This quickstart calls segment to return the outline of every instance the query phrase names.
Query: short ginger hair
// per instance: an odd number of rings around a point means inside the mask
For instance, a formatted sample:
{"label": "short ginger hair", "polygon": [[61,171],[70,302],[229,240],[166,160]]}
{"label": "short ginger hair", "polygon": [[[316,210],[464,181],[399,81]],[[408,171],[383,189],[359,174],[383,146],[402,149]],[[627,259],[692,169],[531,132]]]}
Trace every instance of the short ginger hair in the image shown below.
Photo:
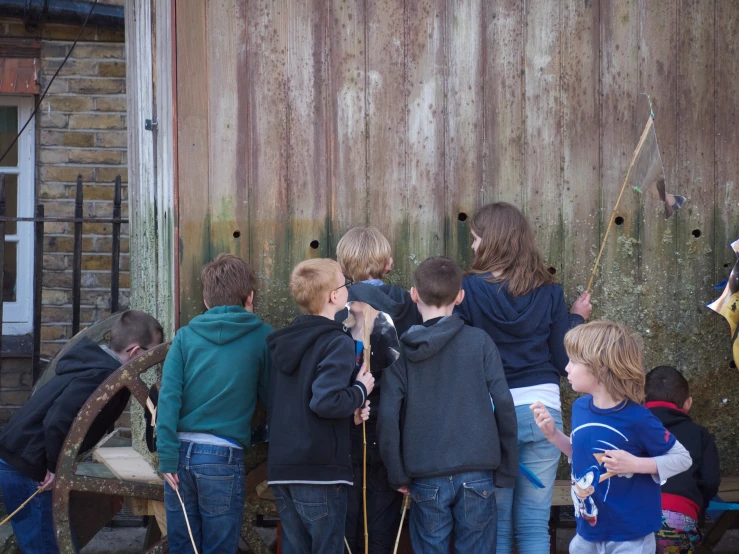
{"label": "short ginger hair", "polygon": [[642,355],[643,341],[639,335],[630,331],[626,326],[608,321],[601,320],[580,325],[570,330],[564,337],[564,345],[570,360],[584,365],[611,396],[615,401],[627,399],[640,404],[644,401],[645,375],[642,363]]}
{"label": "short ginger hair", "polygon": [[252,292],[256,291],[258,279],[256,274],[249,264],[237,256],[223,253],[218,255],[214,260],[204,266],[201,271],[201,281],[203,298],[209,308],[220,306],[244,306]]}
{"label": "short ginger hair", "polygon": [[326,258],[316,258],[302,261],[293,269],[290,279],[290,291],[298,306],[305,313],[315,315],[320,313],[328,301],[330,294],[336,287],[336,276],[341,273],[341,266],[336,261]]}
{"label": "short ginger hair", "polygon": [[463,271],[452,259],[444,256],[435,256],[427,259],[421,263],[414,273],[413,279],[414,285],[421,299],[426,305],[441,308],[454,304],[462,285]]}
{"label": "short ginger hair", "polygon": [[156,318],[142,311],[133,310],[129,310],[122,313],[120,317],[111,329],[108,343],[108,347],[115,352],[122,353],[126,348],[132,344],[136,344],[145,349],[148,349],[158,345],[163,342],[163,330],[161,325]]}
{"label": "short ginger hair", "polygon": [[382,279],[387,266],[390,262],[392,253],[390,244],[386,238],[377,228],[370,226],[355,227],[346,232],[339,241],[337,245],[337,258],[343,272],[347,277],[356,282],[371,279]]}

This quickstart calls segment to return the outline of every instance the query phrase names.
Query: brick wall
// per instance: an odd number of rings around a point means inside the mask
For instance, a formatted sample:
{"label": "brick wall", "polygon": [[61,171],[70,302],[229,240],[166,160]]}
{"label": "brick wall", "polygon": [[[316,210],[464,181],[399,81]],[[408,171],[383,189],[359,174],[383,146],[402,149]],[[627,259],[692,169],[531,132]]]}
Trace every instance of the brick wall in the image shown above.
{"label": "brick wall", "polygon": [[[125,48],[123,32],[88,28],[49,91],[40,108],[36,121],[36,201],[44,203],[46,216],[73,216],[77,173],[82,174],[84,185],[84,215],[88,217],[112,217],[115,175],[122,176],[122,217],[128,217],[127,196],[127,154],[125,76]],[[72,277],[73,223],[46,223],[44,244],[41,349],[42,358],[52,358],[72,335]],[[111,224],[83,224],[81,326],[85,327],[106,317],[110,312]],[[29,33],[19,21],[0,20],[0,37],[39,37],[41,41],[41,65],[39,80],[43,92],[70,48],[80,28],[73,26],[47,24],[39,32]],[[20,406],[30,394],[30,377],[20,373],[0,380],[0,425],[4,422],[14,406]],[[129,304],[128,224],[121,227],[120,289],[119,308],[124,310]]]}

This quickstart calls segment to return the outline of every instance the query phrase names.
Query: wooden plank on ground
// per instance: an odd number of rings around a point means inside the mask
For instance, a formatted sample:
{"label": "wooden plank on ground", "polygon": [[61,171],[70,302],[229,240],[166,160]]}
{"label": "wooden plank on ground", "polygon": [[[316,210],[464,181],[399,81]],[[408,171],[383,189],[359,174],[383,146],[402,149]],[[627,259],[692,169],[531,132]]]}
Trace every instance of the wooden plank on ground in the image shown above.
{"label": "wooden plank on ground", "polygon": [[93,453],[93,458],[98,462],[103,464],[118,478],[125,481],[130,481],[146,483],[163,483],[162,479],[143,457],[135,450],[131,447],[105,447],[96,449]]}
{"label": "wooden plank on ground", "polygon": [[475,209],[482,204],[484,149],[484,57],[482,52],[485,33],[485,25],[482,0],[474,0],[463,3],[447,0],[446,5],[445,29],[447,57],[446,76],[445,166],[446,197],[445,228],[445,254],[465,267],[472,261],[471,238],[469,223]]}
{"label": "wooden plank on ground", "polygon": [[180,251],[180,325],[186,325],[192,317],[201,313],[203,309],[200,281],[200,273],[203,263],[210,258],[209,140],[208,105],[210,87],[205,85],[208,81],[207,35],[206,30],[207,23],[206,2],[192,2],[178,5],[176,13],[178,133],[177,137],[179,208],[178,214]]}
{"label": "wooden plank on ground", "polygon": [[379,0],[367,4],[366,20],[367,52],[367,85],[368,173],[370,224],[379,228],[389,241],[393,250],[394,268],[388,276],[391,281],[404,286],[409,285],[409,213],[406,168],[407,101],[404,60],[405,40],[404,35],[405,5],[394,0]]}
{"label": "wooden plank on ground", "polygon": [[445,152],[444,132],[445,128],[446,93],[445,78],[446,69],[445,48],[445,30],[446,8],[444,0],[409,0],[406,4],[406,32],[405,57],[408,121],[407,132],[406,176],[408,189],[409,215],[409,272],[411,276],[417,266],[428,257],[443,254],[444,250],[445,180],[444,164]]}
{"label": "wooden plank on ground", "polygon": [[286,73],[287,65],[287,1],[283,0],[263,6],[253,2],[247,2],[247,65],[250,78],[247,89],[248,111],[247,146],[246,150],[249,192],[250,262],[260,278],[260,287],[256,299],[256,310],[278,328],[289,322],[292,309],[289,287],[290,268],[288,239],[289,235],[287,197],[287,166],[288,150]]}
{"label": "wooden plank on ground", "polygon": [[335,257],[336,244],[348,229],[369,223],[369,193],[367,179],[367,132],[366,89],[371,76],[366,70],[365,4],[354,2],[348,3],[342,0],[332,0],[329,7],[328,58],[328,98],[327,114],[329,174],[327,185],[331,192],[330,204],[329,255]]}
{"label": "wooden plank on ground", "polygon": [[520,0],[502,0],[494,3],[483,2],[485,29],[483,54],[484,60],[484,115],[485,135],[483,204],[498,201],[506,201],[519,206],[523,205],[525,163],[524,158],[524,97],[522,93],[524,84],[524,44],[523,23],[524,9]]}

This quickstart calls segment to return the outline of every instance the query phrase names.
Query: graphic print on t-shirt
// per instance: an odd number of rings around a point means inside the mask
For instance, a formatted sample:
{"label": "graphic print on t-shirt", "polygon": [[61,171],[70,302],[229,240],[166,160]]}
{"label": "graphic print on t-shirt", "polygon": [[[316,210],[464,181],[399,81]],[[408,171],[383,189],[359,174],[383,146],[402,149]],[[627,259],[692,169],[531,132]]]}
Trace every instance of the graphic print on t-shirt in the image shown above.
{"label": "graphic print on t-shirt", "polygon": [[[616,428],[600,423],[591,422],[581,425],[572,431],[571,440],[574,440],[575,434],[589,427],[588,434],[596,434],[600,438],[592,437],[592,464],[583,471],[576,473],[573,466],[571,477],[571,495],[574,505],[576,518],[583,517],[591,526],[595,526],[597,522],[598,510],[595,500],[596,497],[601,503],[605,503],[610,489],[610,479],[616,475],[608,471],[603,464],[603,458],[607,450],[622,450],[616,444],[622,441],[628,442],[628,438]],[[622,478],[632,478],[633,474],[621,475]]]}

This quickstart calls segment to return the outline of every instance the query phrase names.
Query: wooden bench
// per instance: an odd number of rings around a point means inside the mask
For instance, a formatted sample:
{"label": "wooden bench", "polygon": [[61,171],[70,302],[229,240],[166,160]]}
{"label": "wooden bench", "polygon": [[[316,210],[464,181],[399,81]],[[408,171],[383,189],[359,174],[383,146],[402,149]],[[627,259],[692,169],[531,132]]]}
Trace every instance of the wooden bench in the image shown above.
{"label": "wooden bench", "polygon": [[[574,521],[563,522],[560,517],[560,507],[573,505],[570,492],[571,484],[569,480],[556,480],[554,487],[552,505],[552,515],[550,519],[550,550],[552,554],[556,553],[557,530],[564,528],[574,528]],[[726,510],[713,522],[706,528],[705,521],[701,521],[700,528],[705,530],[702,545],[696,550],[696,554],[712,552],[713,547],[718,544],[726,531],[736,526],[739,521],[739,510]],[[724,503],[739,503],[739,477],[727,477],[722,480],[718,495]]]}

